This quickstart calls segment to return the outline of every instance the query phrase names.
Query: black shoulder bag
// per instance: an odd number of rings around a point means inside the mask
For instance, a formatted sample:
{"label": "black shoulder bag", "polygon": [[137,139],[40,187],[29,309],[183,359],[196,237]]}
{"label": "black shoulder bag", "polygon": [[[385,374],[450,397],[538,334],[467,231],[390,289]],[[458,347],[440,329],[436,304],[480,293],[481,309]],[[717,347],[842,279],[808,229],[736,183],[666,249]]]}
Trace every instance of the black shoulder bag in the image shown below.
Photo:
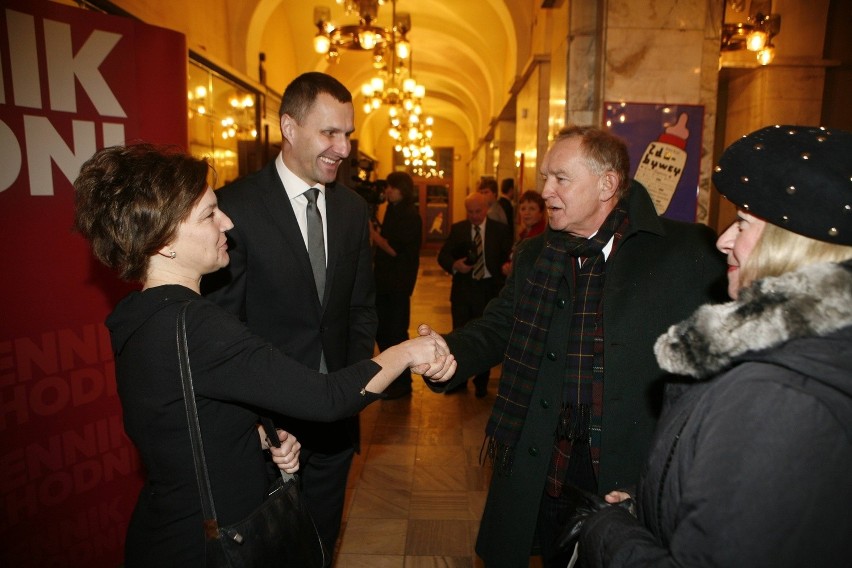
{"label": "black shoulder bag", "polygon": [[[329,566],[331,559],[324,548],[313,521],[303,504],[296,477],[281,470],[281,477],[270,486],[266,500],[246,518],[230,526],[220,526],[217,520],[203,448],[189,361],[186,334],[186,310],[190,302],[186,302],[179,311],[177,319],[177,342],[186,411],[201,502],[205,537],[205,567],[256,568],[274,567],[323,568]],[[265,419],[264,424],[270,443],[278,447],[280,444],[271,420]]]}

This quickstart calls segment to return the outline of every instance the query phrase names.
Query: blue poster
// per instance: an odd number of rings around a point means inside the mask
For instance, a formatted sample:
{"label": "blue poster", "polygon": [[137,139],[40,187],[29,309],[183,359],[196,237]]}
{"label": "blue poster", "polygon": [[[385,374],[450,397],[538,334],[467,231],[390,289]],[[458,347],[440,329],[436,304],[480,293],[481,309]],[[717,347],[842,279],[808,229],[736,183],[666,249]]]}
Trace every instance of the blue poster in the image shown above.
{"label": "blue poster", "polygon": [[630,158],[632,176],[647,188],[658,214],[681,221],[694,222],[696,218],[704,109],[703,105],[685,105],[642,103],[626,103],[606,102],[605,107],[605,125],[610,131],[626,141]]}

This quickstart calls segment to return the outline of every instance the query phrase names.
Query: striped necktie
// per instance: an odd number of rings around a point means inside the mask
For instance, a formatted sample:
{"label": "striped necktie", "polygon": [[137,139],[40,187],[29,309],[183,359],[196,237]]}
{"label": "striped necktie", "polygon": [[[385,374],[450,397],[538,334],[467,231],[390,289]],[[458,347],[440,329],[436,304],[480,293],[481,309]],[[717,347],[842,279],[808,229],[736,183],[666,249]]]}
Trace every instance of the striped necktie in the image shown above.
{"label": "striped necktie", "polygon": [[473,280],[479,280],[483,278],[485,271],[485,265],[483,251],[483,246],[480,226],[477,225],[473,228],[475,229],[474,238],[474,245],[476,253],[476,258],[472,273]]}

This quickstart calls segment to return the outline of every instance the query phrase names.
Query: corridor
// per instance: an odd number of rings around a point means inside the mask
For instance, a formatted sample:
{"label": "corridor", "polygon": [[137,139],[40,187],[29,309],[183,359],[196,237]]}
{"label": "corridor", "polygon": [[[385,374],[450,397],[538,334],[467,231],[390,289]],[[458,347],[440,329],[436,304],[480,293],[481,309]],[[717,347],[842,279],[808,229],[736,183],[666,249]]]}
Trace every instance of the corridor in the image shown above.
{"label": "corridor", "polygon": [[[489,413],[494,401],[497,381],[496,368],[492,373],[488,397],[475,399],[472,384],[464,391],[447,395],[432,393],[416,375],[413,396],[373,404],[361,414],[362,452],[356,456],[350,473],[342,535],[337,552],[335,568],[411,568],[440,567],[465,568],[483,565],[474,554],[474,544],[489,482],[490,468],[479,466],[479,454]],[[451,330],[449,299],[451,280],[438,265],[433,252],[424,251],[412,302],[411,335],[420,322],[430,323],[439,333]]]}

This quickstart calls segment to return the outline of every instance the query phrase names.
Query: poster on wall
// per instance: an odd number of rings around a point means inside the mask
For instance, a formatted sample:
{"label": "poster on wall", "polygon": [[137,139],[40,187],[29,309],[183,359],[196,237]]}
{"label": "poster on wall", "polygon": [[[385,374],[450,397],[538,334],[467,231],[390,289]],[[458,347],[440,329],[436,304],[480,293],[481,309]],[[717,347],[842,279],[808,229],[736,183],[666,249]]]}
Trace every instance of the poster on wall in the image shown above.
{"label": "poster on wall", "polygon": [[611,131],[626,141],[630,158],[632,176],[646,187],[653,201],[658,214],[677,220],[692,222],[696,220],[703,127],[704,106],[678,104],[605,102],[605,124]]}
{"label": "poster on wall", "polygon": [[86,242],[72,230],[74,198],[72,183],[84,161],[102,147],[141,139],[186,147],[186,43],[183,34],[44,0],[4,0],[0,12],[0,224],[3,228],[0,250],[5,265],[0,283],[0,513],[0,566],[116,567],[122,564],[126,527],[143,480],[138,455],[124,433],[109,335],[102,322],[115,304],[131,288],[95,262]]}

